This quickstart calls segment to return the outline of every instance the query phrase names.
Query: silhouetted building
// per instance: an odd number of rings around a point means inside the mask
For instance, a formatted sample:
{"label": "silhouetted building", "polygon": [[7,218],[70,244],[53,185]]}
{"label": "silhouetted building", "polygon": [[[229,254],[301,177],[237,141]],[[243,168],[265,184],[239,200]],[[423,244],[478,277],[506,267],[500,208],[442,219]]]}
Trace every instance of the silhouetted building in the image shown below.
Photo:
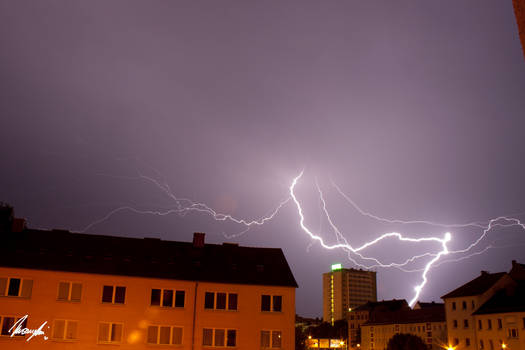
{"label": "silhouetted building", "polygon": [[323,320],[333,324],[335,321],[345,319],[349,310],[364,304],[369,301],[377,301],[376,272],[372,271],[342,268],[341,264],[333,264],[331,272],[323,273]]}
{"label": "silhouetted building", "polygon": [[[235,244],[204,244],[204,233],[196,233],[192,242],[179,242],[148,238],[141,239],[74,233],[61,230],[42,230],[28,229],[4,207],[0,207],[0,348],[8,350],[23,347],[30,349],[53,349],[94,349],[103,348],[102,344],[119,345],[119,349],[150,349],[159,345],[172,345],[178,349],[205,349],[211,347],[234,347],[238,349],[279,348],[294,349],[295,291],[297,285],[281,249],[241,247]],[[27,314],[28,318],[23,326],[32,330],[47,322],[43,330],[49,341],[37,336],[25,343],[30,335],[12,337],[14,324]]]}
{"label": "silhouetted building", "polygon": [[[420,337],[430,350],[442,350],[447,340],[447,332],[445,319],[445,309],[443,304],[435,304],[430,306],[417,309],[404,308],[396,311],[380,311],[372,312],[368,321],[361,325],[362,340],[360,349],[381,350],[385,350],[391,338],[397,334],[409,334]],[[432,304],[430,303],[421,303],[424,304]]]}
{"label": "silhouetted building", "polygon": [[350,348],[357,348],[358,343],[361,347],[362,342],[361,338],[362,334],[361,325],[367,322],[371,319],[373,313],[379,313],[392,312],[411,309],[405,299],[397,300],[395,299],[391,300],[376,302],[368,302],[351,310],[347,315],[349,342]]}

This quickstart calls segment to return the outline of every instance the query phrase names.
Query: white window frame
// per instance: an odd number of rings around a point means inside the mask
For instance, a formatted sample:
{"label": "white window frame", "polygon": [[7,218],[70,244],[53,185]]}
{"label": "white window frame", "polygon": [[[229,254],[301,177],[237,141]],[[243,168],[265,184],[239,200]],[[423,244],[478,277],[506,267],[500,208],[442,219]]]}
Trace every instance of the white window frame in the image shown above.
{"label": "white window frame", "polygon": [[[124,305],[126,304],[127,286],[119,285],[103,284],[102,286],[101,297],[100,299],[102,304],[122,305]],[[124,303],[117,303],[115,302],[116,290],[117,287],[121,287],[125,288],[124,299]],[[112,295],[112,300],[111,302],[103,301],[104,293],[104,287],[107,287],[105,286],[111,287],[113,288]]]}
{"label": "white window frame", "polygon": [[[283,312],[284,296],[280,294],[261,294],[261,299],[260,297],[261,303],[261,312],[265,312],[266,313],[270,312],[275,313],[281,313]],[[270,296],[270,310],[262,310],[262,300],[263,296]],[[279,311],[275,311],[274,308],[274,297],[276,296],[280,296],[281,298],[281,310]]]}
{"label": "white window frame", "polygon": [[[205,296],[207,292],[208,293],[213,293],[214,297],[213,308],[208,308],[204,307],[205,310],[227,311],[234,311],[232,312],[238,311],[239,307],[239,293],[235,292],[214,291],[205,291]],[[217,306],[217,294],[220,294],[218,293],[226,294],[226,304],[224,309],[218,309]],[[235,309],[230,309],[229,306],[229,294],[233,294],[237,295],[237,304]]]}
{"label": "white window frame", "polygon": [[[181,309],[186,307],[186,290],[182,289],[161,288],[151,288],[150,299],[150,306],[155,307],[161,307],[168,308],[168,307]],[[169,290],[173,292],[172,306],[165,306],[163,305],[164,297],[164,292],[165,290]],[[160,304],[158,305],[152,305],[151,302],[151,295],[153,292],[153,290],[160,290]],[[176,306],[176,293],[179,292],[184,292],[184,306]]]}
{"label": "white window frame", "polygon": [[[26,298],[22,294],[23,287],[24,285],[24,281],[31,281],[31,289],[30,294],[27,298],[31,298],[32,293],[32,289],[34,280],[29,278],[24,278],[16,276],[7,276],[5,277],[1,277],[6,279],[6,285],[4,290],[0,292],[0,296],[6,297],[19,298]],[[19,286],[17,295],[8,295],[9,288],[11,279],[18,279],[20,280],[20,284]]]}
{"label": "white window frame", "polygon": [[[207,348],[211,347],[230,348],[234,348],[238,346],[237,344],[238,336],[238,330],[233,328],[221,328],[203,327],[203,332],[204,334],[204,329],[207,329],[212,330],[212,345],[204,345],[204,337],[203,339],[202,346]],[[224,345],[216,345],[215,342],[215,336],[216,330],[223,330],[224,332]],[[231,346],[227,346],[228,336],[228,331],[235,331],[235,345]]]}
{"label": "white window frame", "polygon": [[[57,298],[56,300],[60,302],[72,302],[77,303],[81,302],[82,299],[83,283],[76,281],[69,281],[63,280],[58,282],[57,291]],[[66,300],[62,299],[59,299],[60,287],[61,282],[62,283],[68,283],[68,296]],[[72,290],[73,284],[78,284],[81,286],[80,293],[80,299],[78,300],[72,300]]]}
{"label": "white window frame", "polygon": [[[261,344],[260,346],[261,349],[281,349],[282,347],[282,331],[273,329],[274,330],[266,329],[262,329],[260,332],[261,343],[262,343],[262,332],[269,332],[269,346],[267,347],[263,347]],[[272,341],[273,339],[273,333],[280,333],[281,342],[281,346],[277,347],[273,347]]]}
{"label": "white window frame", "polygon": [[[124,323],[120,322],[100,322],[98,323],[97,336],[97,343],[102,344],[118,344],[122,343],[122,339],[124,338]],[[112,336],[112,333],[113,325],[121,325],[121,330],[120,341],[113,341],[111,340]],[[109,325],[108,330],[108,340],[100,340],[100,325],[103,324],[107,324]]]}
{"label": "white window frame", "polygon": [[[161,324],[163,325],[154,324],[150,324],[149,326],[148,324],[148,329],[146,339],[146,344],[153,345],[183,345],[184,333],[184,327],[176,325],[169,325]],[[161,327],[169,327],[170,329],[169,343],[167,344],[161,344],[160,341],[160,331]],[[152,343],[148,341],[149,327],[156,327],[157,331],[156,342]],[[182,330],[181,341],[180,343],[173,343],[173,332],[174,328],[179,328]]]}
{"label": "white window frame", "polygon": [[[9,315],[0,315],[0,337],[11,337],[11,334],[5,334],[7,335],[1,334],[1,331],[3,327],[3,323],[6,317],[7,318],[14,318],[15,321],[13,322],[15,323],[20,320],[23,316]],[[13,336],[17,338],[25,338],[25,335],[23,335],[19,334],[21,335],[17,335]],[[27,324],[27,319],[26,318],[26,322]],[[27,325],[26,326],[23,327],[27,327]]]}
{"label": "white window frame", "polygon": [[[60,319],[57,319],[53,320],[53,328],[51,333],[52,337],[51,339],[57,341],[76,341],[79,339],[78,334],[78,329],[79,331],[78,325],[79,321],[77,320]],[[58,338],[54,337],[56,324],[57,321],[64,321],[64,330],[62,335],[63,336]],[[68,339],[66,336],[69,326],[72,323],[76,323],[77,327],[75,338]]]}

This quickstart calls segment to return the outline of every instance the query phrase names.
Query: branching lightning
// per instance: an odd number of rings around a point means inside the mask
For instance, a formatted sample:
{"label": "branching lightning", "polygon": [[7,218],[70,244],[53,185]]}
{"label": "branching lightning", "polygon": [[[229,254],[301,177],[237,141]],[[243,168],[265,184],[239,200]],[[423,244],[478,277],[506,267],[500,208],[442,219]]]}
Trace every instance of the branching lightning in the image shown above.
{"label": "branching lightning", "polygon": [[[297,211],[300,229],[309,236],[311,240],[307,249],[317,242],[325,249],[330,250],[340,249],[347,252],[349,260],[355,265],[363,269],[380,268],[395,268],[405,272],[421,272],[420,283],[414,287],[415,293],[410,302],[410,306],[416,302],[428,281],[431,269],[446,263],[464,260],[483,253],[496,246],[490,245],[479,251],[473,251],[487,235],[492,230],[497,227],[509,227],[518,226],[525,231],[525,225],[518,219],[512,217],[502,216],[492,219],[485,223],[481,222],[472,222],[464,224],[446,224],[423,220],[404,220],[380,217],[363,209],[347,195],[332,180],[332,187],[361,215],[382,223],[407,225],[414,224],[421,224],[449,229],[473,227],[482,229],[481,235],[466,247],[458,250],[449,250],[447,243],[452,240],[451,232],[445,232],[442,237],[425,237],[419,238],[409,237],[397,232],[385,233],[376,238],[355,247],[350,244],[345,236],[335,223],[330,213],[322,190],[316,180],[316,184],[321,212],[336,236],[336,244],[326,244],[320,233],[321,225],[316,234],[307,225],[303,208],[295,192],[296,186],[303,175],[303,171],[292,180],[288,190],[288,196],[277,204],[267,215],[255,220],[249,220],[237,218],[229,214],[220,213],[204,203],[195,202],[187,198],[180,198],[174,195],[168,184],[139,173],[137,177],[126,179],[137,179],[149,182],[157,187],[174,202],[175,208],[156,210],[144,210],[129,206],[122,206],[111,211],[103,217],[91,223],[84,228],[83,233],[107,220],[119,212],[128,211],[139,214],[163,216],[173,214],[177,214],[183,216],[190,212],[205,213],[217,221],[229,221],[245,228],[236,234],[225,235],[229,239],[246,233],[252,226],[261,226],[274,218],[287,203],[293,202]],[[412,256],[401,262],[382,262],[376,257],[364,255],[368,248],[382,243],[388,239],[395,239],[401,242],[413,244],[434,242],[438,244],[439,250]],[[422,268],[412,268],[408,266],[424,258],[426,262]],[[464,254],[457,258],[441,259],[445,256],[450,256]]]}

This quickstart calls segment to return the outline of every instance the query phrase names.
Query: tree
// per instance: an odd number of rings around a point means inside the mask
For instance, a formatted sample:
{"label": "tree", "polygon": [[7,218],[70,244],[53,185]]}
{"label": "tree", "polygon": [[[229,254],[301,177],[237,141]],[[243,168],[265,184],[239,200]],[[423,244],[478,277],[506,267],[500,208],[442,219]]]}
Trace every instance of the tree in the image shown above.
{"label": "tree", "polygon": [[419,337],[415,335],[409,334],[405,334],[397,334],[392,337],[389,341],[387,346],[387,350],[428,350],[427,346],[423,340]]}

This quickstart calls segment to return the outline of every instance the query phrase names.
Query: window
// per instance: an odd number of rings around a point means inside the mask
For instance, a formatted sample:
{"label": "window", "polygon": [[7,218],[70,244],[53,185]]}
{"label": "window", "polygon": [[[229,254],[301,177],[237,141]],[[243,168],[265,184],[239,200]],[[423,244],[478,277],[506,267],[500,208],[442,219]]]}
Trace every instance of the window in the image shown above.
{"label": "window", "polygon": [[522,323],[523,323],[522,327],[525,328],[525,317],[523,318],[522,319]]}
{"label": "window", "polygon": [[110,286],[105,285],[103,286],[102,301],[103,303],[124,304],[125,300],[126,287],[120,286]]}
{"label": "window", "polygon": [[508,338],[518,338],[518,329],[516,328],[509,328],[507,331]]}
{"label": "window", "polygon": [[236,347],[236,330],[228,329],[217,329],[203,328],[203,346],[228,347]]}
{"label": "window", "polygon": [[482,320],[478,320],[478,329],[481,330],[482,330]]}
{"label": "window", "polygon": [[467,305],[466,301],[463,301],[462,304],[462,309],[465,310],[467,309]]}
{"label": "window", "polygon": [[62,301],[67,301],[80,302],[81,298],[82,288],[82,283],[64,282],[59,283],[57,300]]}
{"label": "window", "polygon": [[182,327],[170,326],[163,326],[151,325],[148,327],[147,340],[147,344],[182,345]]}
{"label": "window", "polygon": [[[278,295],[262,295],[261,298],[261,311],[266,311],[281,312],[282,310],[282,296]],[[358,318],[359,320],[359,315]]]}
{"label": "window", "polygon": [[[15,325],[15,322],[20,320],[20,317],[8,316],[0,316],[0,335],[3,335],[10,336],[12,327]],[[27,318],[26,318],[21,325],[21,328],[26,328],[27,326]],[[25,335],[19,334],[15,335],[18,336],[23,336]]]}
{"label": "window", "polygon": [[185,291],[181,290],[176,291],[168,289],[152,289],[151,293],[150,306],[177,307],[184,307],[185,301]]}
{"label": "window", "polygon": [[453,320],[453,328],[457,328],[458,326],[458,321],[457,320]]}
{"label": "window", "polygon": [[491,319],[488,319],[487,322],[487,329],[490,329],[488,330],[492,329],[492,323]]}
{"label": "window", "polygon": [[78,321],[66,320],[54,320],[53,327],[52,338],[56,340],[73,340],[77,339]]}
{"label": "window", "polygon": [[228,310],[237,310],[237,305],[238,297],[237,293],[212,292],[205,292],[205,300],[204,304],[205,309]]}
{"label": "window", "polygon": [[475,303],[473,299],[471,302],[471,306],[473,310],[475,307]]}
{"label": "window", "polygon": [[502,327],[502,320],[500,319],[496,320],[498,321],[498,329],[501,329]]}
{"label": "window", "polygon": [[469,326],[469,322],[466,318],[464,321],[464,328],[468,328]]}
{"label": "window", "polygon": [[483,340],[480,340],[480,349],[484,349],[484,344]]}
{"label": "window", "polygon": [[489,340],[489,342],[490,350],[494,350],[494,347],[493,340]]}
{"label": "window", "polygon": [[123,324],[117,323],[103,322],[105,323],[99,323],[99,327],[98,342],[101,343],[120,343],[122,339]]}
{"label": "window", "polygon": [[470,346],[470,338],[466,338],[465,340],[466,344],[466,346]]}
{"label": "window", "polygon": [[458,338],[454,338],[454,345],[458,345],[459,343],[459,342]]}
{"label": "window", "polygon": [[0,296],[6,296],[26,298],[30,298],[32,293],[33,280],[27,279],[9,277],[0,278]]}
{"label": "window", "polygon": [[281,331],[274,331],[265,330],[261,331],[261,348],[281,348],[281,335],[282,335]]}
{"label": "window", "polygon": [[452,310],[456,310],[456,302],[452,302]]}

